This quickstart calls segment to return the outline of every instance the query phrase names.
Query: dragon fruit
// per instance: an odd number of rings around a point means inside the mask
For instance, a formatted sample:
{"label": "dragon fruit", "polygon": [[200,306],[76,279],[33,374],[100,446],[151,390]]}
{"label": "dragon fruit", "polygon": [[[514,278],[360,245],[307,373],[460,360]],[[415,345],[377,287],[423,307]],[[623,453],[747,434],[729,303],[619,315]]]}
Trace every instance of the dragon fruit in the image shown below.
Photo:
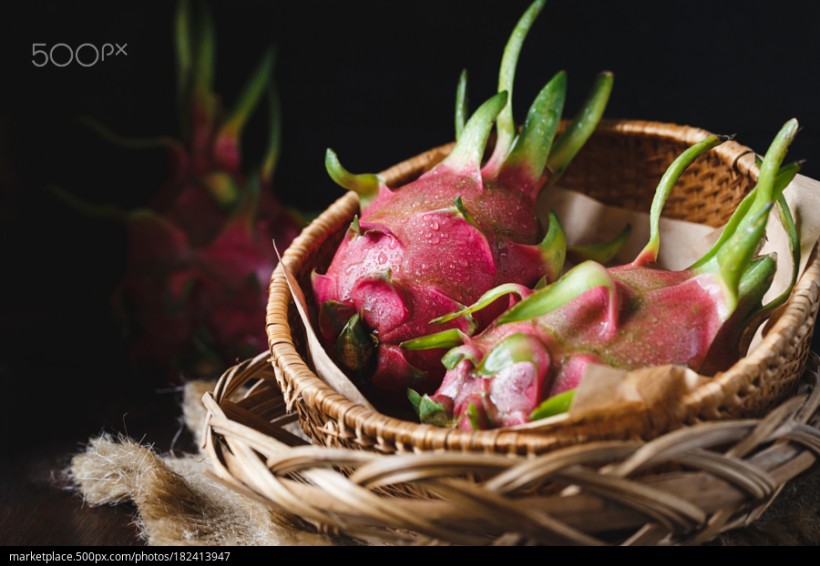
{"label": "dragon fruit", "polygon": [[[362,214],[355,216],[325,274],[313,273],[312,286],[319,309],[318,322],[320,337],[342,367],[381,400],[402,399],[408,386],[431,393],[439,384],[444,372],[439,360],[443,352],[400,349],[401,342],[433,331],[430,320],[472,302],[488,290],[503,283],[531,286],[541,279],[554,280],[562,270],[566,252],[564,233],[554,214],[544,228],[536,215],[535,199],[543,186],[560,174],[596,126],[602,114],[613,82],[610,73],[601,73],[579,115],[554,144],[566,91],[566,75],[558,72],[538,94],[519,133],[515,127],[510,97],[517,59],[525,36],[545,2],[535,1],[519,21],[504,50],[499,77],[499,92],[481,105],[464,125],[465,74],[460,81],[457,102],[457,143],[447,158],[417,179],[401,187],[389,188],[378,174],[353,175],[344,169],[331,149],[326,154],[326,167],[331,178],[343,187],[359,194]],[[467,333],[482,329],[509,304],[502,300],[473,317],[463,317],[449,325]],[[494,123],[498,131],[493,152],[484,165],[483,157]]]}
{"label": "dragon fruit", "polygon": [[[170,159],[170,174],[145,207],[127,211],[111,206],[93,206],[56,187],[56,194],[85,213],[117,219],[124,224],[127,235],[126,273],[114,295],[114,304],[128,334],[134,362],[165,373],[174,381],[184,374],[211,375],[266,348],[265,321],[268,281],[277,261],[270,241],[286,246],[305,224],[298,214],[285,208],[273,194],[271,184],[280,145],[279,104],[271,79],[275,51],[269,48],[230,112],[224,111],[213,89],[214,33],[212,20],[204,5],[197,15],[186,1],[179,2],[175,25],[179,107],[183,140],[166,137],[138,141],[115,135],[92,119],[85,122],[108,140],[126,147],[167,149]],[[271,123],[269,141],[261,163],[249,173],[243,171],[241,155],[242,131],[258,104],[267,96]]]}
{"label": "dragon fruit", "polygon": [[[780,166],[797,129],[797,120],[790,120],[779,131],[760,166],[759,183],[738,207],[714,246],[688,269],[670,271],[656,264],[660,244],[659,225],[661,210],[677,178],[694,159],[724,139],[713,135],[687,149],[672,163],[659,184],[651,207],[649,243],[630,264],[609,268],[590,260],[575,266],[550,285],[533,292],[507,287],[493,289],[473,305],[440,318],[436,322],[446,322],[471,315],[503,296],[514,293],[523,297],[482,333],[472,337],[458,328],[403,342],[402,347],[409,350],[452,347],[441,360],[448,371],[439,389],[432,397],[411,390],[409,396],[422,421],[469,430],[516,425],[566,411],[588,364],[603,364],[626,370],[665,364],[684,365],[707,376],[726,369],[741,356],[760,321],[786,300],[796,280],[799,251],[798,235],[782,192],[797,172],[798,164]],[[791,242],[793,266],[791,287],[764,306],[763,299],[771,284],[776,267],[774,255],[757,256],[770,210],[776,202]]]}

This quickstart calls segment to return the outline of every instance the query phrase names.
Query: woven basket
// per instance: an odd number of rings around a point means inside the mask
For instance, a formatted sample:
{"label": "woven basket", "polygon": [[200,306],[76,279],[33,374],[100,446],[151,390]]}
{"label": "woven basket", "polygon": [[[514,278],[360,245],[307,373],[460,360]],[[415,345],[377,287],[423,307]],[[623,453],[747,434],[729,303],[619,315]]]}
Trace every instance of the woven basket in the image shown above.
{"label": "woven basket", "polygon": [[[808,356],[819,301],[820,265],[816,247],[787,304],[770,321],[762,343],[728,370],[679,398],[676,404],[611,412],[581,419],[568,417],[556,419],[536,432],[501,429],[469,432],[435,427],[389,416],[354,403],[329,387],[306,364],[304,332],[281,269],[274,271],[269,294],[267,328],[274,372],[288,409],[295,409],[304,432],[318,445],[375,450],[382,453],[436,451],[462,451],[536,455],[561,447],[597,440],[647,440],[682,426],[730,418],[760,416],[793,393]],[[604,203],[639,211],[649,211],[656,184],[669,164],[682,150],[710,134],[704,130],[671,124],[639,121],[603,121],[562,178],[563,187],[582,192]],[[699,158],[679,180],[664,209],[664,216],[719,227],[726,222],[740,200],[756,183],[757,171],[752,150],[734,142],[727,142]],[[301,283],[310,304],[310,271],[315,268],[323,273],[358,207],[357,197],[351,192],[338,200],[307,227],[282,257],[282,261]],[[438,147],[382,172],[389,185],[404,184],[442,159],[452,146]]]}
{"label": "woven basket", "polygon": [[761,419],[715,421],[682,428],[647,442],[614,440],[579,444],[535,457],[450,452],[384,455],[370,451],[312,446],[292,432],[296,415],[287,412],[267,352],[229,369],[203,399],[208,413],[203,439],[216,475],[235,488],[308,522],[328,533],[349,535],[365,543],[542,544],[618,544],[641,545],[706,543],[727,530],[751,524],[768,508],[788,482],[814,465],[820,451],[820,358],[813,353],[799,392]]}

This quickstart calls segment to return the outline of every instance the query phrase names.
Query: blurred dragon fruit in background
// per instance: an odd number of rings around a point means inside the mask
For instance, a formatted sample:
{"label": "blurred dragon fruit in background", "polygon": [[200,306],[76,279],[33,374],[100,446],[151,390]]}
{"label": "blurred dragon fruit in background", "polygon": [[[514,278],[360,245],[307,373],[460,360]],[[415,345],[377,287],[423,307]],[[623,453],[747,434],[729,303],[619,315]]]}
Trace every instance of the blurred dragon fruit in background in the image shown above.
{"label": "blurred dragon fruit in background", "polygon": [[[278,155],[280,135],[279,103],[271,79],[274,61],[274,49],[268,49],[231,110],[225,110],[212,89],[215,52],[213,21],[204,6],[196,15],[187,1],[178,4],[175,26],[179,114],[182,140],[164,137],[147,140],[131,140],[113,134],[97,123],[86,119],[87,124],[108,140],[132,148],[163,147],[169,152],[169,175],[144,207],[131,211],[85,203],[60,188],[53,191],[83,213],[122,220],[128,233],[126,272],[114,295],[114,307],[127,332],[132,359],[141,366],[169,372],[171,380],[190,374],[201,376],[219,373],[235,362],[266,349],[265,312],[269,279],[277,263],[271,240],[284,250],[305,224],[298,213],[284,208],[271,191],[271,180]],[[256,107],[267,97],[270,126],[268,142],[262,161],[248,173],[243,171],[240,147],[242,130]]]}

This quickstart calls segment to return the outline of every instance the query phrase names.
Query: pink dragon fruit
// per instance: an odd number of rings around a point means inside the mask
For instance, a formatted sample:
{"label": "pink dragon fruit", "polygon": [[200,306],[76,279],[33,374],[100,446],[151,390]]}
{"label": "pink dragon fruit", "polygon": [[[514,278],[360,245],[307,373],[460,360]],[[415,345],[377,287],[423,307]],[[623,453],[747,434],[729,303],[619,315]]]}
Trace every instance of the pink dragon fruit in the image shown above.
{"label": "pink dragon fruit", "polygon": [[410,398],[422,421],[470,429],[517,425],[566,410],[588,364],[603,364],[627,370],[657,365],[680,364],[707,375],[727,368],[745,351],[749,337],[762,319],[786,300],[791,288],[766,305],[761,304],[777,266],[772,256],[756,257],[772,206],[777,202],[783,223],[790,237],[794,266],[791,287],[795,284],[799,254],[798,236],[782,192],[798,170],[797,163],[780,167],[797,129],[797,120],[791,120],[779,131],[761,165],[758,185],[741,203],[717,241],[703,257],[686,270],[668,271],[655,264],[659,248],[659,219],[664,204],[678,176],[698,156],[722,141],[714,135],[687,149],[670,166],[657,188],[650,215],[650,241],[633,262],[609,269],[591,260],[577,265],[552,284],[531,293],[507,286],[492,290],[472,306],[439,318],[436,322],[446,322],[471,315],[510,292],[525,296],[481,334],[473,337],[457,328],[402,343],[405,350],[452,347],[442,360],[448,371],[439,389],[432,397],[411,391]]}
{"label": "pink dragon fruit", "polygon": [[[86,204],[58,188],[56,194],[86,213],[116,218],[125,224],[128,242],[126,272],[113,300],[130,338],[132,358],[141,365],[170,372],[170,379],[178,379],[181,372],[210,376],[237,361],[266,349],[265,320],[268,282],[277,262],[271,243],[272,239],[285,246],[299,233],[304,221],[281,205],[270,188],[279,150],[280,134],[278,101],[271,79],[274,61],[274,50],[269,50],[244,88],[233,111],[224,112],[213,89],[214,34],[212,21],[204,6],[196,21],[187,1],[178,4],[176,23],[179,111],[184,142],[168,137],[150,140],[130,140],[115,135],[93,121],[86,121],[104,137],[126,147],[160,147],[170,152],[171,173],[145,207],[130,211]],[[250,173],[243,172],[240,145],[243,128],[259,103],[267,95],[271,125],[268,146],[261,164]]]}
{"label": "pink dragon fruit", "polygon": [[[433,331],[430,320],[474,301],[484,292],[502,283],[533,285],[540,279],[554,280],[562,270],[566,252],[565,236],[556,218],[551,217],[545,230],[535,213],[535,200],[541,188],[563,170],[598,123],[611,90],[611,74],[600,75],[584,107],[565,133],[553,143],[563,108],[566,85],[565,73],[558,73],[537,95],[520,133],[516,132],[510,102],[514,72],[523,39],[545,2],[536,0],[522,17],[505,48],[499,78],[499,92],[479,107],[467,123],[463,125],[465,81],[462,73],[457,100],[457,143],[447,159],[405,186],[389,188],[378,175],[352,175],[341,166],[332,150],[327,151],[326,167],[334,182],[360,195],[361,214],[354,219],[325,274],[314,273],[312,283],[319,310],[319,331],[327,348],[350,374],[368,384],[375,396],[387,401],[403,397],[408,386],[432,393],[445,373],[439,362],[442,352],[402,350],[398,344]],[[502,300],[474,317],[464,317],[449,324],[467,333],[482,328],[507,306]],[[485,147],[495,122],[497,137],[492,155],[482,167]]]}

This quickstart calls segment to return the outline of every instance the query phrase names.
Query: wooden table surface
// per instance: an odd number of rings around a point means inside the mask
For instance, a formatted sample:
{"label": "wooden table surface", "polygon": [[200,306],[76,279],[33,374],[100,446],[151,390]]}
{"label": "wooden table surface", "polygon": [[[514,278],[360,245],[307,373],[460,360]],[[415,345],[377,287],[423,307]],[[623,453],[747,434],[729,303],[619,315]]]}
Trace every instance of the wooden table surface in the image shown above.
{"label": "wooden table surface", "polygon": [[30,546],[85,545],[128,546],[143,545],[133,523],[135,508],[131,505],[92,507],[86,506],[61,473],[69,464],[71,456],[79,451],[90,438],[103,432],[120,433],[152,443],[159,452],[167,451],[173,445],[182,450],[190,449],[192,440],[187,431],[180,432],[179,407],[181,396],[177,391],[161,392],[137,385],[113,387],[113,394],[107,395],[105,388],[96,388],[96,394],[78,399],[67,396],[62,398],[50,397],[39,404],[37,416],[23,416],[31,401],[6,397],[6,403],[10,405],[5,417],[11,414],[15,417],[3,423],[5,454],[0,463],[0,544]]}

